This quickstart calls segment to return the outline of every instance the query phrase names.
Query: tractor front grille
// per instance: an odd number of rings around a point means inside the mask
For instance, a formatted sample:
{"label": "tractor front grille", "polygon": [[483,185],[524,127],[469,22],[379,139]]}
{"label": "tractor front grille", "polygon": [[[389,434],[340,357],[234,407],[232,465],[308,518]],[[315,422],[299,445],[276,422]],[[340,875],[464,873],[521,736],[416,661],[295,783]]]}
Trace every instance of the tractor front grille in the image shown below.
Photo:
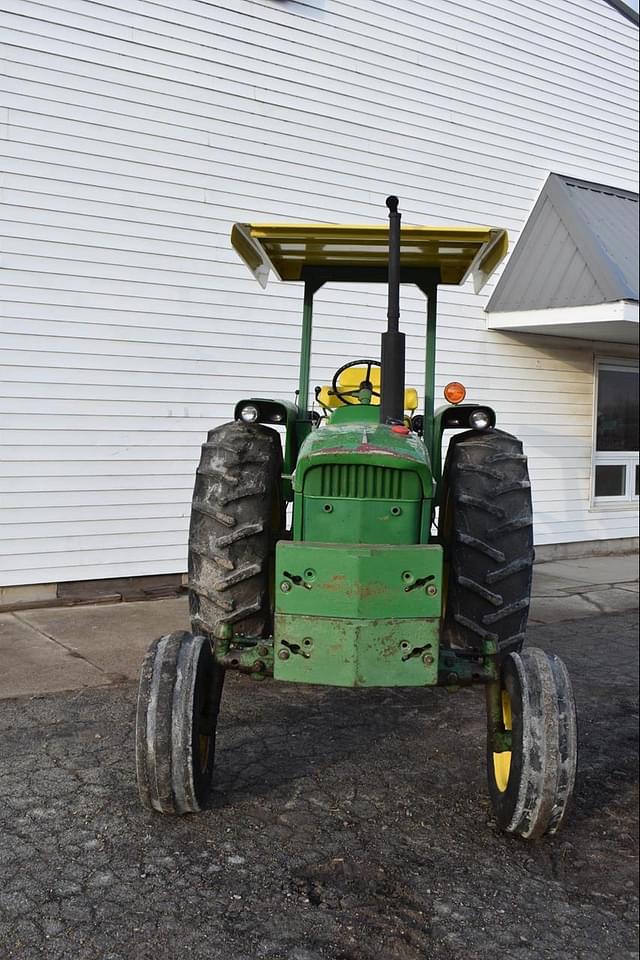
{"label": "tractor front grille", "polygon": [[329,498],[373,499],[390,500],[411,500],[422,499],[420,478],[415,472],[362,463],[331,463],[315,467],[308,472],[305,479],[305,491],[307,495]]}

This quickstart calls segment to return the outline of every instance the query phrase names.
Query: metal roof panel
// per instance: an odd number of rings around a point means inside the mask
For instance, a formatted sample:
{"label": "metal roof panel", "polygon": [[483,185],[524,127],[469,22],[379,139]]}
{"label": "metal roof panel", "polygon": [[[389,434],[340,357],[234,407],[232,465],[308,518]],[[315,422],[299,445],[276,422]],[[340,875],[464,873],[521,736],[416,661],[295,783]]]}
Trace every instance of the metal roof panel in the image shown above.
{"label": "metal roof panel", "polygon": [[[567,179],[564,184],[569,196],[586,228],[596,240],[604,268],[609,272],[616,299],[638,299],[639,285],[638,228],[639,199],[637,194]],[[626,297],[616,295],[624,292]]]}
{"label": "metal roof panel", "polygon": [[487,312],[508,312],[518,310],[539,310],[565,306],[578,306],[638,299],[638,194],[616,188],[551,174],[545,184],[487,307]]}

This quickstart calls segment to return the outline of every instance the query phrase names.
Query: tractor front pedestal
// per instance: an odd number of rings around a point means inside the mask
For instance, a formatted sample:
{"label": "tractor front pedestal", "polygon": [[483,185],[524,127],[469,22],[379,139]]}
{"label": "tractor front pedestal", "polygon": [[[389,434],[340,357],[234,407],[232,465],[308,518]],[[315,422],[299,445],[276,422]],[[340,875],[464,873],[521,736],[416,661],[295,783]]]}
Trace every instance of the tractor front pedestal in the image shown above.
{"label": "tractor front pedestal", "polygon": [[274,677],[279,680],[351,687],[376,686],[423,686],[437,684],[442,585],[442,549],[437,545],[417,545],[401,546],[354,544],[324,544],[281,541],[276,549],[276,590],[274,634]]}

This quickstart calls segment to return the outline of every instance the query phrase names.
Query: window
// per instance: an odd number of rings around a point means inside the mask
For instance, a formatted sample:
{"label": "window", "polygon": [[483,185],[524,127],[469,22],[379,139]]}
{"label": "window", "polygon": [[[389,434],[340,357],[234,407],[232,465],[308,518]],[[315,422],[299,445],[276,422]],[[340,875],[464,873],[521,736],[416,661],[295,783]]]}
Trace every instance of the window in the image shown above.
{"label": "window", "polygon": [[599,362],[597,366],[596,395],[595,440],[593,479],[593,496],[597,504],[620,504],[638,499],[640,480],[639,455],[639,375],[637,367],[622,363],[608,362]]}

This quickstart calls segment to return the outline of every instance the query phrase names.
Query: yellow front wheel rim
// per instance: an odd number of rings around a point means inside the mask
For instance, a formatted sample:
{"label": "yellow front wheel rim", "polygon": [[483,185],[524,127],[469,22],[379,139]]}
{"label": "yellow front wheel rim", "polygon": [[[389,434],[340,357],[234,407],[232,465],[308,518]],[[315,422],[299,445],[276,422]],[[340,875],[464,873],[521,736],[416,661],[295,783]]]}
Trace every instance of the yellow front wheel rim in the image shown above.
{"label": "yellow front wheel rim", "polygon": [[[497,787],[500,792],[504,793],[507,789],[511,767],[511,761],[512,755],[511,751],[493,752],[494,779]],[[502,690],[502,710],[503,722],[505,730],[512,731],[512,720],[511,701],[507,690]]]}

